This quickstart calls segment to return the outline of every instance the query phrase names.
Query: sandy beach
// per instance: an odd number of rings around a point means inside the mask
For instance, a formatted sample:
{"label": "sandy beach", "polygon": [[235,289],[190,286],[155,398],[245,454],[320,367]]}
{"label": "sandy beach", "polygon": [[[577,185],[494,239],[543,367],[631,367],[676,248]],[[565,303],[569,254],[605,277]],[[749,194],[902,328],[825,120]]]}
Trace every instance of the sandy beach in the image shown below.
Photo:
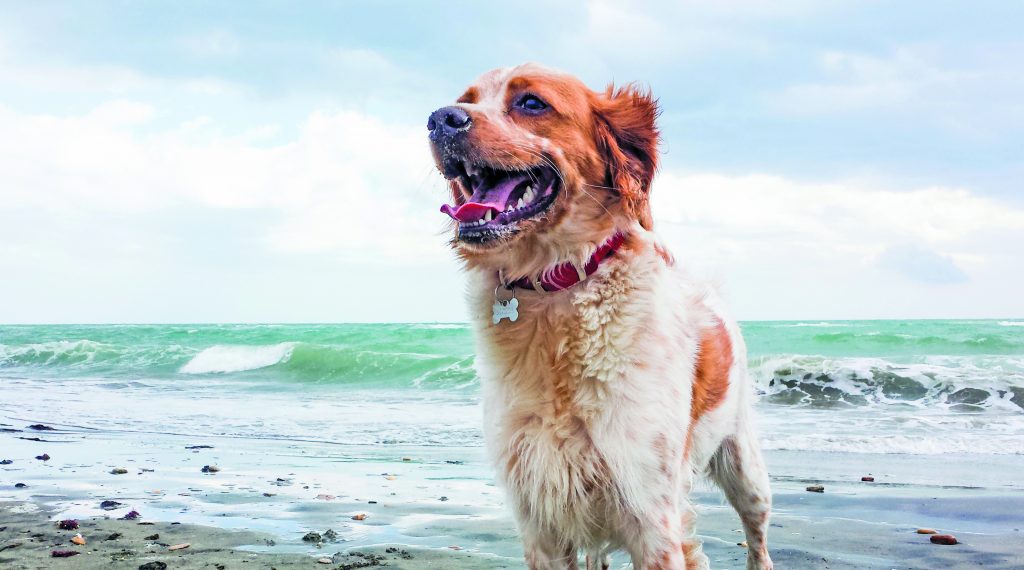
{"label": "sandy beach", "polygon": [[[160,561],[170,568],[295,567],[361,568],[379,565],[396,568],[523,568],[516,533],[479,448],[345,446],[303,441],[126,433],[52,425],[53,430],[32,430],[32,421],[7,417],[0,421],[3,465],[0,471],[0,565],[6,568],[162,568],[143,565]],[[768,454],[776,507],[770,536],[772,554],[779,568],[886,569],[984,568],[1009,570],[1024,567],[1024,491],[1019,473],[1024,472],[1024,457],[1013,455],[968,458],[775,451]],[[695,494],[700,516],[698,530],[713,568],[743,568],[744,551],[737,518],[717,492],[707,486]],[[957,536],[960,545],[934,545],[917,528],[930,528]],[[64,519],[78,520],[79,529],[61,531],[56,524]],[[78,552],[70,558],[52,558],[54,550]],[[825,493],[807,492],[811,484],[822,484]],[[627,567],[627,560],[620,554],[612,567]],[[83,546],[70,542],[77,533],[87,541]],[[133,510],[140,514],[137,520],[120,520]],[[169,547],[189,543],[189,548],[171,551]],[[860,481],[870,473],[875,482]]]}

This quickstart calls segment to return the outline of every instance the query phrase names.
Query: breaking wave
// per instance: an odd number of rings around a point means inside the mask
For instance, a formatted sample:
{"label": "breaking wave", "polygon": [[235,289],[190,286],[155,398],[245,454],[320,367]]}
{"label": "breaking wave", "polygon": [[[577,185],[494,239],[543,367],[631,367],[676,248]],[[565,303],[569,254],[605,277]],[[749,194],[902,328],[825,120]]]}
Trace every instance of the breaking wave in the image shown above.
{"label": "breaking wave", "polygon": [[978,411],[990,408],[1019,411],[1024,409],[1024,357],[928,357],[917,363],[900,363],[878,358],[830,358],[818,356],[779,356],[755,358],[750,363],[751,374],[764,401],[773,404],[825,408],[855,407],[877,405],[944,407],[956,411]]}

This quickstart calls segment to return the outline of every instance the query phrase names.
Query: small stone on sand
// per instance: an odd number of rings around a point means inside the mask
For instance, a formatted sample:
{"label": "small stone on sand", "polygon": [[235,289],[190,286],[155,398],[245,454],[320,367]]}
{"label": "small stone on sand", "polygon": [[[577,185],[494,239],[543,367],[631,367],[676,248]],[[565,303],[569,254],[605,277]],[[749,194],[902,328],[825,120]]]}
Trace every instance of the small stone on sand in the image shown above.
{"label": "small stone on sand", "polygon": [[79,528],[79,524],[77,520],[73,519],[67,519],[58,522],[58,528],[62,530],[73,530]]}
{"label": "small stone on sand", "polygon": [[364,513],[360,513],[352,516],[352,520],[361,521],[366,519],[368,515]]}
{"label": "small stone on sand", "polygon": [[320,564],[330,564],[333,562],[331,558],[321,558],[316,561]]}
{"label": "small stone on sand", "polygon": [[190,547],[192,545],[189,543],[181,543],[183,544],[179,544],[173,545],[168,547],[168,551],[174,551],[186,549]]}
{"label": "small stone on sand", "polygon": [[322,542],[322,536],[317,532],[311,531],[302,537],[303,542],[310,542],[317,543]]}
{"label": "small stone on sand", "polygon": [[204,473],[216,473],[220,471],[219,467],[215,465],[206,465],[200,470]]}
{"label": "small stone on sand", "polygon": [[111,500],[105,500],[100,503],[100,508],[104,510],[115,510],[123,506],[123,503]]}
{"label": "small stone on sand", "polygon": [[127,469],[119,467],[115,468],[110,471],[111,474],[119,475],[126,474],[128,473]]}
{"label": "small stone on sand", "polygon": [[824,486],[820,485],[813,485],[806,487],[806,491],[819,493],[823,493],[824,491]]}
{"label": "small stone on sand", "polygon": [[81,554],[77,551],[65,550],[53,550],[51,553],[51,557],[58,558],[62,558],[74,556]]}
{"label": "small stone on sand", "polygon": [[737,542],[737,546],[744,547],[742,548],[747,548],[748,546],[747,542],[745,541],[743,541],[738,543]]}
{"label": "small stone on sand", "polygon": [[916,530],[917,535],[918,534],[926,534],[930,535],[937,534],[937,531],[933,529],[927,528],[920,528]]}
{"label": "small stone on sand", "polygon": [[166,570],[167,566],[166,563],[159,561],[151,561],[153,562],[144,563],[137,568],[140,570]]}
{"label": "small stone on sand", "polygon": [[158,534],[154,534],[144,537],[144,540],[158,540],[161,536],[157,533]]}
{"label": "small stone on sand", "polygon": [[43,461],[47,461],[50,460],[50,456],[48,454],[44,453],[44,454],[37,456],[35,456],[35,459]]}
{"label": "small stone on sand", "polygon": [[935,534],[930,536],[930,540],[933,544],[950,545],[955,545],[959,543],[955,536],[951,535],[945,535]]}
{"label": "small stone on sand", "polygon": [[81,534],[76,534],[73,538],[72,536],[71,542],[77,545],[82,545],[86,544],[86,540],[84,538]]}
{"label": "small stone on sand", "polygon": [[873,476],[863,476],[861,479],[862,482],[874,482],[875,480]]}

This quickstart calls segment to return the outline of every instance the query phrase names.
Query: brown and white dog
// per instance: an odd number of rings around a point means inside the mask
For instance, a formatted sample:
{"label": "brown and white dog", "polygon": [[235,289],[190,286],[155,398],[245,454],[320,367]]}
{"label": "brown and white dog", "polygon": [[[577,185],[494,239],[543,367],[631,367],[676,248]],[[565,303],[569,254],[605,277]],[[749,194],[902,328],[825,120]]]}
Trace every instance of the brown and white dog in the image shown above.
{"label": "brown and white dog", "polygon": [[531,63],[485,73],[452,105],[434,111],[428,123],[434,159],[449,183],[454,203],[441,209],[457,221],[452,245],[471,276],[469,296],[475,328],[478,370],[483,382],[487,446],[514,509],[530,569],[578,568],[577,553],[585,551],[587,568],[607,568],[611,549],[625,548],[638,570],[708,568],[708,561],[694,532],[694,510],[688,496],[695,475],[707,473],[722,489],[742,520],[748,544],[747,569],[771,569],[766,540],[771,498],[768,479],[754,428],[744,342],[715,295],[686,275],[655,236],[648,198],[658,159],[657,102],[651,95],[632,86],[595,92],[573,77]]}

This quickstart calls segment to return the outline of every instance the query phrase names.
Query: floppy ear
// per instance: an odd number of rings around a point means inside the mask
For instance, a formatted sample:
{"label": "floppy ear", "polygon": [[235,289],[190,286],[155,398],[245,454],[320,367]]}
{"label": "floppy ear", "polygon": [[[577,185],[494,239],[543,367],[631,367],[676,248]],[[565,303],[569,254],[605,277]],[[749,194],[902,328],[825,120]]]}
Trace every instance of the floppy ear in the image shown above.
{"label": "floppy ear", "polygon": [[620,195],[626,212],[636,217],[644,229],[650,230],[653,225],[648,198],[651,184],[658,162],[657,152],[660,136],[656,126],[656,120],[660,112],[657,101],[648,90],[644,92],[632,83],[616,89],[613,85],[609,85],[605,93],[597,95],[594,105],[598,148],[607,165],[607,186],[615,189]]}

